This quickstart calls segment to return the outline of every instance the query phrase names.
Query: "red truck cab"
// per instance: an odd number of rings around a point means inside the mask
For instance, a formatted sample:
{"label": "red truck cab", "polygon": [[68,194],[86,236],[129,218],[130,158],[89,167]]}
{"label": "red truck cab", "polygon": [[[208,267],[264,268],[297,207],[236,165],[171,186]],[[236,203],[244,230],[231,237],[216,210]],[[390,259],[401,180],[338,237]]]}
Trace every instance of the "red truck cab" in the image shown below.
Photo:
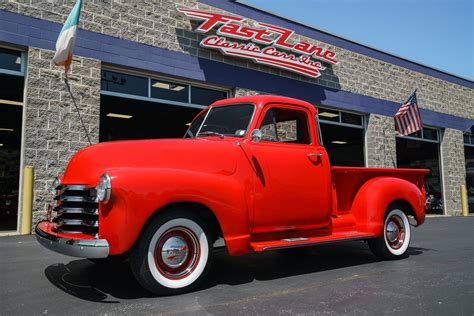
{"label": "red truck cab", "polygon": [[241,255],[251,252],[312,245],[345,240],[366,240],[374,254],[383,259],[402,258],[409,245],[411,234],[410,224],[417,226],[425,221],[425,203],[424,176],[429,170],[346,167],[332,167],[318,131],[316,110],[310,103],[285,97],[261,95],[221,100],[204,109],[194,120],[183,139],[121,141],[96,144],[83,149],[74,155],[63,174],[54,181],[54,203],[48,211],[48,219],[38,224],[35,230],[38,241],[47,248],[68,255],[104,261],[119,257],[128,257],[134,274],[140,284],[154,293],[165,294],[184,292],[197,285],[209,269],[215,241],[222,237],[229,255]]}

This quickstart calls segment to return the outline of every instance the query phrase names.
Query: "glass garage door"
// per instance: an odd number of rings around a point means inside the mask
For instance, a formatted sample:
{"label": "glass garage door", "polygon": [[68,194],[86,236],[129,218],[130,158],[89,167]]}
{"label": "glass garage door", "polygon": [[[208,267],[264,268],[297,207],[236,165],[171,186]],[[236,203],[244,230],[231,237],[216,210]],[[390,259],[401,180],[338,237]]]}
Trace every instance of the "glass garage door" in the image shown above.
{"label": "glass garage door", "polygon": [[441,176],[439,147],[440,143],[440,134],[438,129],[424,127],[421,131],[402,137],[397,137],[396,143],[397,149],[397,168],[422,168],[431,170],[425,178],[425,186],[427,193],[426,212],[432,214],[443,214],[443,202]]}
{"label": "glass garage door", "polygon": [[101,79],[100,141],[166,138],[182,138],[192,120],[203,108],[217,100],[228,97],[228,91],[168,80],[164,80],[108,70],[102,70]]}
{"label": "glass garage door", "polygon": [[365,165],[364,152],[364,116],[359,114],[326,109],[322,108],[318,108],[318,112],[319,120],[323,142],[328,154],[332,166],[358,166],[362,167]]}
{"label": "glass garage door", "polygon": [[[464,145],[466,172],[466,186],[468,194],[468,203],[469,213],[474,213],[474,133],[466,133],[464,136]],[[470,129],[474,131],[474,127]]]}
{"label": "glass garage door", "polygon": [[0,48],[0,158],[0,231],[17,231],[20,169],[21,141],[23,106],[24,74],[25,60],[24,53],[17,51],[4,48]]}

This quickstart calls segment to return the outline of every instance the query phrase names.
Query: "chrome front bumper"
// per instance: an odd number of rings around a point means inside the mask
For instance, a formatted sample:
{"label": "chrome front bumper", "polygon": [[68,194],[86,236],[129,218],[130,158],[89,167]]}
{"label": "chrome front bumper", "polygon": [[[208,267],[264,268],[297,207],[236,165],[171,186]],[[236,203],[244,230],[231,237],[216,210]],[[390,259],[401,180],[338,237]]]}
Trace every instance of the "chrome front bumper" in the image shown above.
{"label": "chrome front bumper", "polygon": [[109,253],[109,245],[106,239],[80,239],[66,238],[55,235],[46,229],[46,231],[41,227],[48,227],[45,222],[39,222],[35,228],[36,237],[39,243],[45,247],[53,251],[66,255],[82,258],[106,258]]}

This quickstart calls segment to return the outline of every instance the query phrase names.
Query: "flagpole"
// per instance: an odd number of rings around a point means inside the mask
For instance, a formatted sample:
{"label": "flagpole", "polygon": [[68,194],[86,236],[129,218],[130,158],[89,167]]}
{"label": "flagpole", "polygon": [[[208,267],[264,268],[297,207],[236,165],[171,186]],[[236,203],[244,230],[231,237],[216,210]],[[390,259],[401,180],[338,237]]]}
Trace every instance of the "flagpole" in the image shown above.
{"label": "flagpole", "polygon": [[76,102],[69,85],[68,78],[67,70],[66,69],[64,80],[66,87],[70,95],[77,112],[78,115],[83,128],[86,134],[89,144],[92,145],[89,135],[88,130],[87,130],[83,121],[82,118],[79,108],[77,106]]}
{"label": "flagpole", "polygon": [[71,98],[80,120],[82,126],[86,134],[87,139],[90,145],[92,145],[88,131],[85,125],[68,81],[68,72],[72,63],[73,49],[75,44],[76,34],[80,16],[82,4],[82,0],[77,0],[72,10],[66,20],[57,39],[55,54],[52,61],[58,66],[64,66],[65,73],[64,74],[64,82]]}

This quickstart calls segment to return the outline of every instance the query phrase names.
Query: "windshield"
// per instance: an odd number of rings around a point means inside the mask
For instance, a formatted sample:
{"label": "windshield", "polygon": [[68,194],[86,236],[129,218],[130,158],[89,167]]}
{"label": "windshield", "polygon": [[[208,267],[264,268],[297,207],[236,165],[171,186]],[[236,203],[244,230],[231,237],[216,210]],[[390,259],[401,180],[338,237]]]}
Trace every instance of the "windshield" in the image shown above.
{"label": "windshield", "polygon": [[237,105],[232,105],[215,107],[211,107],[208,111],[202,113],[194,120],[184,137],[190,138],[200,136],[210,136],[214,135],[219,136],[232,136],[241,137],[245,135],[249,126],[254,110],[254,104],[239,104]]}

